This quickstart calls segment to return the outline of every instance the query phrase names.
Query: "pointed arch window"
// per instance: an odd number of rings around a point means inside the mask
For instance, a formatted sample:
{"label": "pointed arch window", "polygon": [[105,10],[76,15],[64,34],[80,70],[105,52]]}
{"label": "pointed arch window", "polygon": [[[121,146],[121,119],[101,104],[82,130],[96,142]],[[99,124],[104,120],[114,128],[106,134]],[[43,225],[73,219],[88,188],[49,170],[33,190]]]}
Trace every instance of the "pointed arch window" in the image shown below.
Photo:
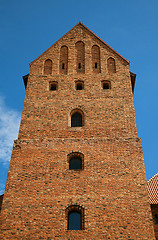
{"label": "pointed arch window", "polygon": [[65,74],[67,74],[68,70],[68,47],[64,45],[64,46],[61,47],[60,52],[60,63],[59,70],[60,68],[60,73]]}
{"label": "pointed arch window", "polygon": [[76,51],[76,69],[78,73],[85,73],[85,45],[82,41],[78,41],[75,45]]}
{"label": "pointed arch window", "polygon": [[108,72],[111,73],[116,73],[116,68],[115,59],[111,57],[109,59],[108,57],[107,64]]}
{"label": "pointed arch window", "polygon": [[51,59],[47,59],[44,64],[44,74],[49,75],[47,74],[52,74],[52,60]]}
{"label": "pointed arch window", "polygon": [[95,45],[93,45],[92,50],[92,66],[93,72],[98,73],[102,72],[101,71],[100,56],[100,50],[99,46]]}

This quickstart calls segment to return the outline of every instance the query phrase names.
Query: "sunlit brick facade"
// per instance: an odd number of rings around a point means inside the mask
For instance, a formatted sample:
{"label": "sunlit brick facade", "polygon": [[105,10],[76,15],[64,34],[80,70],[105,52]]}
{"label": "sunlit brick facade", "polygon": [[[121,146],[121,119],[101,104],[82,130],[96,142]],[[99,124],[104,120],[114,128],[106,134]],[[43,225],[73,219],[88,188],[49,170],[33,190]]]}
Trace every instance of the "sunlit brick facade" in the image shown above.
{"label": "sunlit brick facade", "polygon": [[[14,143],[2,208],[1,215],[1,239],[76,239],[97,239],[135,239],[150,240],[155,239],[150,207],[146,189],[146,180],[141,140],[137,135],[133,97],[135,75],[129,71],[129,62],[120,55],[82,24],[80,22],[40,56],[30,64],[30,74],[24,77],[26,93],[18,139]],[[81,230],[69,230],[68,216],[70,211],[78,211],[81,215]],[[70,169],[70,161],[74,156],[81,159],[81,169]],[[72,123],[75,112],[82,126],[75,126],[76,122]],[[78,81],[82,86],[77,85]]]}

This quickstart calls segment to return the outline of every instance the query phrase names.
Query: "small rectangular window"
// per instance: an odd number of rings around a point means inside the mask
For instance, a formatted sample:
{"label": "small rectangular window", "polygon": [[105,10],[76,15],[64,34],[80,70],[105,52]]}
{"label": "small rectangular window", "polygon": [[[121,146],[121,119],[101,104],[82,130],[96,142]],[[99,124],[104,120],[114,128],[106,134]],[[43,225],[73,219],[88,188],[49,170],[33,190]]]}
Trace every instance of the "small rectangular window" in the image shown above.
{"label": "small rectangular window", "polygon": [[56,91],[58,87],[58,83],[56,82],[50,82],[49,85],[49,90],[52,91]]}
{"label": "small rectangular window", "polygon": [[111,89],[111,82],[106,80],[107,81],[102,81],[102,89]]}
{"label": "small rectangular window", "polygon": [[83,90],[84,86],[84,85],[83,81],[77,81],[76,84],[76,90]]}

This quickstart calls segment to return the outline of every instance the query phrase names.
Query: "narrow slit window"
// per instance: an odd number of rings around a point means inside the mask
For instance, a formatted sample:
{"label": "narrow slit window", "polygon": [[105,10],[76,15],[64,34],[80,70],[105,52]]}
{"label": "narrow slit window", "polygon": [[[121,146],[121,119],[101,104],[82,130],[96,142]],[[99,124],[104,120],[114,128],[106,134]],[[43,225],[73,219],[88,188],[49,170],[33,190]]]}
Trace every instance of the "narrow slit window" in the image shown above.
{"label": "narrow slit window", "polygon": [[78,69],[81,69],[81,63],[78,63]]}
{"label": "narrow slit window", "polygon": [[97,69],[97,63],[95,63],[95,69]]}
{"label": "narrow slit window", "polygon": [[62,69],[65,69],[65,65],[66,64],[62,63]]}

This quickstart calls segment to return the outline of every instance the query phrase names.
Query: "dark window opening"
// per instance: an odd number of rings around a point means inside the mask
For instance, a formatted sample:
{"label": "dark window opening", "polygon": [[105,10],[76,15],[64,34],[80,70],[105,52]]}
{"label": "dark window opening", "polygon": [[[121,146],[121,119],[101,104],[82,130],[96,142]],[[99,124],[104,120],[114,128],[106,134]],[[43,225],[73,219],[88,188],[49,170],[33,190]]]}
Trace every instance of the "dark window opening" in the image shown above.
{"label": "dark window opening", "polygon": [[68,214],[68,230],[82,230],[82,219],[81,212],[77,211],[70,211]]}
{"label": "dark window opening", "polygon": [[78,63],[78,69],[81,69],[81,63]]}
{"label": "dark window opening", "polygon": [[158,224],[158,214],[155,214],[155,224]]}
{"label": "dark window opening", "polygon": [[83,82],[77,82],[76,85],[76,90],[83,90]]}
{"label": "dark window opening", "polygon": [[102,88],[105,89],[110,89],[111,88],[110,83],[111,82],[106,81],[108,82],[102,82]]}
{"label": "dark window opening", "polygon": [[73,169],[77,170],[82,169],[82,159],[79,157],[75,157],[75,156],[71,158],[70,159],[69,164],[69,168],[70,170]]}
{"label": "dark window opening", "polygon": [[95,63],[95,67],[97,70],[97,63]]}
{"label": "dark window opening", "polygon": [[73,205],[69,206],[66,210],[66,214],[67,226],[67,230],[83,230],[84,228],[84,208],[78,205]]}
{"label": "dark window opening", "polygon": [[62,63],[62,69],[65,69],[65,65],[66,64]]}
{"label": "dark window opening", "polygon": [[50,83],[50,91],[56,91],[57,89],[57,83]]}
{"label": "dark window opening", "polygon": [[82,114],[78,112],[75,112],[71,117],[71,127],[82,127]]}

